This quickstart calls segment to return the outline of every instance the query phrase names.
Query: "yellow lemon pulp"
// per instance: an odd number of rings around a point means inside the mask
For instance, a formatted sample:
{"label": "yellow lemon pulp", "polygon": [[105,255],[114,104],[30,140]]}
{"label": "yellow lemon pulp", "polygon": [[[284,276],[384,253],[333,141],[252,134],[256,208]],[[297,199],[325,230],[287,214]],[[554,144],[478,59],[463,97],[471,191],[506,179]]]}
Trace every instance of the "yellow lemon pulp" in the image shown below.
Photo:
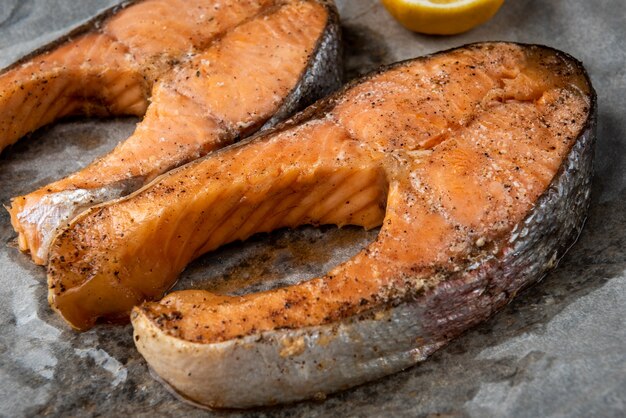
{"label": "yellow lemon pulp", "polygon": [[409,30],[426,34],[449,35],[461,33],[471,29],[487,21],[494,16],[505,0],[380,0],[393,17]]}

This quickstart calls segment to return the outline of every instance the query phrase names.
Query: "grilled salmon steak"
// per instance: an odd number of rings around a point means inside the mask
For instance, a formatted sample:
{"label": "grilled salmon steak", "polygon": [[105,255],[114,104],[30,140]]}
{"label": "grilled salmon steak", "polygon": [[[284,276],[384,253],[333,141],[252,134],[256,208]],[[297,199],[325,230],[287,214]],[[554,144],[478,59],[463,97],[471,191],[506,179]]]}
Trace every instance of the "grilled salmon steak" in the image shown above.
{"label": "grilled salmon steak", "polygon": [[99,29],[66,42],[52,51],[38,55],[0,75],[0,145],[5,145],[58,117],[79,113],[103,115],[146,114],[133,135],[108,154],[77,173],[13,200],[10,212],[21,250],[30,252],[35,263],[46,264],[49,245],[59,227],[90,206],[125,195],[139,188],[162,173],[231,143],[264,127],[268,127],[337,87],[340,82],[338,59],[338,17],[331,3],[314,0],[203,0],[185,1],[145,0],[114,15]]}
{"label": "grilled salmon steak", "polygon": [[50,303],[74,328],[89,329],[98,318],[115,319],[126,316],[133,305],[162,297],[191,260],[226,243],[245,239],[255,233],[305,224],[361,225],[366,228],[383,225],[376,240],[354,257],[321,277],[278,289],[241,296],[216,295],[200,290],[174,292],[158,302],[146,302],[132,311],[136,345],[153,369],[180,393],[198,403],[215,407],[245,407],[298,400],[350,387],[413,365],[467,328],[487,318],[525,286],[541,278],[557,262],[580,232],[588,203],[595,127],[595,95],[581,63],[551,48],[507,43],[482,43],[404,62],[359,80],[274,129],[214,153],[168,173],[128,197],[93,208],[77,217],[52,245],[48,274]]}

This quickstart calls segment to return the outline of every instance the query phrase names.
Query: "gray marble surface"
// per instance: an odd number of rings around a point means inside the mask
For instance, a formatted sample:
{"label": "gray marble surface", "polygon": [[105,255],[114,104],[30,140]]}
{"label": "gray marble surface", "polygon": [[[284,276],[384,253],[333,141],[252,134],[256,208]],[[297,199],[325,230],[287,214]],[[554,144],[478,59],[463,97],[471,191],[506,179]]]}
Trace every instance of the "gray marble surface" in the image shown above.
{"label": "gray marble surface", "polygon": [[[73,332],[47,308],[44,268],[34,266],[10,244],[14,237],[7,214],[0,210],[0,416],[223,416],[244,417],[267,416],[287,417],[306,416],[512,416],[516,417],[563,416],[625,416],[626,404],[626,203],[626,5],[623,0],[508,0],[494,20],[466,34],[454,37],[427,37],[409,33],[394,22],[376,0],[338,0],[344,23],[348,78],[383,64],[478,40],[510,40],[548,44],[584,60],[598,92],[600,109],[596,172],[591,212],[583,235],[558,268],[540,284],[524,292],[500,314],[453,342],[422,364],[388,378],[314,402],[243,412],[207,412],[180,402],[153,380],[132,342],[130,327],[101,326],[82,335]],[[278,285],[310,278],[348,258],[376,236],[358,229],[308,228],[255,237],[245,243],[228,246],[195,262],[184,274],[177,288],[197,287],[232,293],[239,285],[250,291],[261,281],[272,281]],[[109,121],[73,121],[45,128],[0,155],[0,203],[7,204],[11,196],[22,194],[79,168],[106,151],[131,133],[137,120],[121,119]],[[116,1],[105,0],[0,0],[0,68]]]}

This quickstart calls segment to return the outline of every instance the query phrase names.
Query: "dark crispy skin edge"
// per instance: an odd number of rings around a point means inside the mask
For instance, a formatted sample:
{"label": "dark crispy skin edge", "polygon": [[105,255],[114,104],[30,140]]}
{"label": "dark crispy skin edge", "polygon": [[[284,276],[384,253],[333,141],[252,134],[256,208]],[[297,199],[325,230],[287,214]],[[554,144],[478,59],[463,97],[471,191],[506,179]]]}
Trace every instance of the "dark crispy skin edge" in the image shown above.
{"label": "dark crispy skin edge", "polygon": [[[571,55],[549,46],[502,41],[489,41],[468,44],[384,66],[362,77],[352,81],[330,96],[315,103],[274,128],[258,133],[227,147],[223,148],[204,158],[208,158],[233,148],[241,147],[253,141],[273,135],[315,118],[331,110],[347,90],[384,72],[415,62],[462,49],[493,44],[517,45],[523,48],[538,48],[552,53],[574,67],[583,74],[590,90],[588,96],[590,102],[588,116],[579,135],[550,184],[538,199],[534,207],[523,221],[512,230],[527,228],[529,232],[513,243],[513,250],[497,259],[488,255],[478,255],[473,259],[481,265],[478,269],[468,270],[449,276],[432,290],[408,296],[401,300],[392,301],[384,309],[413,301],[427,304],[432,311],[424,316],[433,324],[430,330],[433,336],[440,334],[449,336],[448,340],[489,317],[511,300],[521,290],[542,279],[550,269],[554,268],[576,240],[582,230],[589,206],[597,121],[597,96],[588,73],[582,63]],[[458,316],[458,311],[468,299],[464,299],[453,306],[449,303],[460,294],[470,292],[478,286],[489,282],[490,294],[499,291],[505,292],[504,296],[492,297],[493,308],[482,314],[478,320],[456,325],[452,321],[446,326],[434,325],[445,314]],[[524,258],[525,251],[533,254],[538,261],[533,264]],[[499,283],[490,283],[494,276],[505,274]],[[551,254],[542,267],[540,262],[547,253]],[[545,232],[541,230],[545,223],[549,229]],[[522,279],[511,277],[518,274],[522,275]],[[539,250],[528,249],[535,244]],[[524,273],[524,267],[533,273]],[[471,276],[472,284],[466,283]],[[201,159],[189,164],[198,163]],[[535,220],[540,218],[544,223]]]}
{"label": "dark crispy skin edge", "polygon": [[23,64],[40,55],[47,53],[64,44],[70,42],[75,38],[85,34],[99,30],[103,24],[110,18],[118,13],[122,10],[145,0],[127,0],[116,5],[109,7],[93,17],[88,19],[72,29],[67,33],[23,56],[16,61],[4,68],[0,70],[1,75]]}

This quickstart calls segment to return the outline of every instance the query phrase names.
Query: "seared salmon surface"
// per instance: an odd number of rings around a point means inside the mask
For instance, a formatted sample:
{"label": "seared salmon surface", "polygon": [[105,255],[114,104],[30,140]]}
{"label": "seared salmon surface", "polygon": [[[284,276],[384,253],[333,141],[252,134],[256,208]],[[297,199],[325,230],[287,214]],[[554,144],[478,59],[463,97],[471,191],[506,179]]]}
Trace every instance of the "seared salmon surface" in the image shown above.
{"label": "seared salmon surface", "polygon": [[256,131],[275,114],[302,78],[330,20],[329,8],[315,0],[256,1],[227,0],[179,1],[147,0],[118,13],[100,30],[63,45],[55,51],[33,59],[0,76],[0,111],[6,110],[0,118],[0,139],[6,145],[27,133],[62,116],[79,113],[105,115],[146,114],[133,135],[108,154],[78,172],[24,196],[13,198],[10,212],[21,250],[30,252],[35,263],[46,264],[49,245],[57,231],[76,215],[90,206],[128,194],[170,169],[184,164]]}
{"label": "seared salmon surface", "polygon": [[135,314],[144,316],[169,335],[195,343],[211,343],[278,329],[291,329],[326,324],[390,305],[432,288],[485,252],[496,256],[507,250],[507,234],[526,216],[557,173],[589,116],[589,83],[579,67],[570,65],[567,58],[551,49],[503,43],[473,45],[402,63],[366,78],[314,106],[276,130],[226,148],[167,173],[126,198],[95,207],[79,216],[52,243],[48,273],[50,303],[73,327],[83,330],[92,327],[98,319],[115,320],[127,317],[132,306],[162,297],[190,261],[228,242],[245,239],[255,233],[308,224],[360,225],[367,228],[383,225],[376,240],[353,258],[322,277],[280,289],[242,296],[218,296],[205,291],[180,291],[136,308]]}

